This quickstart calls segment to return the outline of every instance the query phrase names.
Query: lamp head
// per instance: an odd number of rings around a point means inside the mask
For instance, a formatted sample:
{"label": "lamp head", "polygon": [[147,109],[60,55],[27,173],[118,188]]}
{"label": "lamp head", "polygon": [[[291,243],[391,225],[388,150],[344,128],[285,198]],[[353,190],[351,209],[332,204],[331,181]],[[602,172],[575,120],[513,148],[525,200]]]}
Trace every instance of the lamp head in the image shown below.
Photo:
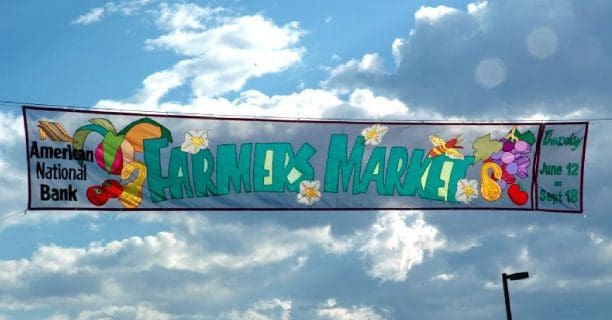
{"label": "lamp head", "polygon": [[515,273],[505,276],[510,280],[520,280],[529,278],[529,273],[527,272],[517,272],[519,273]]}

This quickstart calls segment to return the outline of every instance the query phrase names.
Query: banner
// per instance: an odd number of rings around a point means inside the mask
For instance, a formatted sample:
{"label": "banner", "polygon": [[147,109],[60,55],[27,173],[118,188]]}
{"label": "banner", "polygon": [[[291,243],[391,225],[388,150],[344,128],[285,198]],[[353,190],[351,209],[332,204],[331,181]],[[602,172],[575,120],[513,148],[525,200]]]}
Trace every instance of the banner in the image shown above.
{"label": "banner", "polygon": [[386,122],[267,119],[250,119],[114,112],[23,106],[26,133],[29,191],[28,209],[33,210],[275,210],[379,210],[383,209],[460,210],[535,210],[559,212],[582,212],[582,187],[588,122],[451,123],[447,122]]}

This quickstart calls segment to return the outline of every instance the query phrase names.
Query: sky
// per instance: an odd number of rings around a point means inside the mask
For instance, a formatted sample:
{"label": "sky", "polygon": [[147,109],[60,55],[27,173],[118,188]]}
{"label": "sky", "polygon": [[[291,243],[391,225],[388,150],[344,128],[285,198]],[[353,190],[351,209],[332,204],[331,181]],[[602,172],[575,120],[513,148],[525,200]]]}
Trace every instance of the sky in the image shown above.
{"label": "sky", "polygon": [[0,2],[3,19],[0,30],[0,100],[93,108],[256,117],[274,116],[319,119],[418,120],[590,120],[585,166],[583,215],[536,212],[424,211],[253,213],[180,213],[22,212],[27,206],[26,149],[20,103],[0,103],[0,124],[7,130],[0,137],[0,217],[10,217],[0,221],[0,319],[333,319],[501,319],[505,315],[500,273],[529,271],[530,279],[510,283],[514,319],[609,319],[612,284],[612,220],[609,216],[612,172],[606,167],[612,108],[612,2],[600,0],[398,1],[233,1],[181,2],[146,0],[41,2],[29,0]]}

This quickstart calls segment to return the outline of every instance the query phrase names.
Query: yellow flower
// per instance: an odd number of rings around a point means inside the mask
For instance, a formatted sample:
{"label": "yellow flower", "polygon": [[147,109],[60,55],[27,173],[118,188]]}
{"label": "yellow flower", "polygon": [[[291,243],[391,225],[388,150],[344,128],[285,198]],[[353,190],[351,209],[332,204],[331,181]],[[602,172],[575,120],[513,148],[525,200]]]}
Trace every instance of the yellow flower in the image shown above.
{"label": "yellow flower", "polygon": [[305,180],[300,183],[300,190],[297,196],[297,200],[299,204],[300,203],[308,205],[312,205],[316,201],[320,200],[321,196],[321,192],[319,191],[320,187],[320,181],[316,180],[312,181],[307,181]]}
{"label": "yellow flower", "polygon": [[207,148],[209,144],[208,135],[208,130],[198,130],[200,131],[193,130],[189,130],[185,135],[185,140],[181,146],[181,150],[188,153],[195,154],[201,150]]}
{"label": "yellow flower", "polygon": [[382,137],[387,133],[388,129],[388,127],[381,125],[376,124],[372,126],[362,130],[362,135],[365,139],[365,145],[369,144],[376,145],[380,144],[382,140]]}

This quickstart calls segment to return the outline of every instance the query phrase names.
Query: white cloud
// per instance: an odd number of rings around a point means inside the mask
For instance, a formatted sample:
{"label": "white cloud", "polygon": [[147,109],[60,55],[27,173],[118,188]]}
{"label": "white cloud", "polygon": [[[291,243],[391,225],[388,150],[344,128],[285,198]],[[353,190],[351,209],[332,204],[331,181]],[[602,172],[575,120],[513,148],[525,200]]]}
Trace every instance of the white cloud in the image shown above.
{"label": "white cloud", "polygon": [[540,112],[568,114],[579,106],[609,115],[610,92],[606,86],[612,73],[611,47],[608,45],[610,22],[601,14],[610,10],[608,3],[593,5],[578,14],[573,10],[582,5],[575,1],[520,1],[471,2],[464,11],[444,6],[422,7],[415,14],[415,27],[406,36],[405,40],[394,40],[390,50],[398,67],[390,72],[376,68],[359,68],[353,59],[330,70],[330,78],[321,83],[326,89],[346,93],[358,89],[369,89],[378,95],[400,100],[417,112],[421,110],[430,110],[441,114],[486,119],[515,118]]}
{"label": "white cloud", "polygon": [[431,7],[421,6],[420,9],[415,12],[414,17],[417,22],[424,22],[429,24],[433,24],[443,17],[451,14],[459,12],[457,9],[441,5],[440,5],[436,7]]}
{"label": "white cloud", "polygon": [[71,22],[74,24],[87,25],[101,21],[103,17],[117,13],[124,15],[131,15],[135,14],[139,11],[144,7],[155,0],[124,0],[126,1],[110,2],[106,2],[104,6],[91,9],[89,12],[78,17]]}
{"label": "white cloud", "polygon": [[23,119],[21,115],[17,115],[13,113],[7,112],[0,112],[0,125],[4,130],[2,135],[0,135],[0,144],[2,147],[9,146],[13,146],[24,138],[25,134],[23,124]]}
{"label": "white cloud", "polygon": [[[22,116],[8,112],[0,112],[0,127],[4,130],[2,135],[0,135],[0,201],[3,205],[0,211],[0,217],[24,209],[26,205],[26,199],[27,193],[23,191],[27,189],[27,182],[25,161],[26,155],[25,144],[23,143],[25,136]],[[12,223],[19,217],[17,216],[0,222],[0,228]]]}
{"label": "white cloud", "polygon": [[[194,99],[188,104],[165,102],[160,104],[156,109],[157,111],[170,112],[191,113],[230,116],[252,116],[287,117],[318,118],[342,105],[343,101],[330,92],[318,89],[306,89],[287,95],[277,95],[269,96],[257,90],[242,91],[237,98],[231,101],[225,98],[212,98],[203,96]],[[107,100],[101,100],[95,107],[105,109],[140,110],[152,111],[151,105],[138,104]]]}
{"label": "white cloud", "polygon": [[104,8],[94,8],[88,13],[80,16],[71,23],[76,24],[87,25],[100,21],[104,12]]}
{"label": "white cloud", "polygon": [[[370,82],[378,81],[384,74],[383,62],[379,55],[375,53],[370,53],[368,54],[364,54],[361,59],[352,59],[345,63],[338,65],[330,70],[330,80],[321,81],[321,86],[326,89],[331,88],[333,92],[343,93],[347,93],[355,89],[360,88],[358,84],[351,81],[358,75],[364,77],[358,81],[364,84],[361,88],[368,88]],[[351,83],[347,87],[343,83]]]}
{"label": "white cloud", "polygon": [[353,59],[345,63],[334,68],[330,73],[333,76],[339,75],[348,71],[354,71],[374,74],[383,72],[383,63],[380,57],[377,53],[371,53],[367,54],[364,54],[361,60]]}
{"label": "white cloud", "polygon": [[380,96],[375,96],[369,89],[357,89],[352,92],[349,98],[349,104],[365,111],[369,117],[377,118],[390,116],[391,115],[399,116],[405,119],[405,115],[409,112],[409,108],[400,101],[396,99],[390,99]]}
{"label": "white cloud", "polygon": [[335,299],[328,299],[326,303],[322,304],[317,313],[318,317],[323,320],[323,319],[332,320],[383,320],[388,318],[383,316],[378,313],[370,306],[358,305],[348,308],[337,306]]}
{"label": "white cloud", "polygon": [[140,320],[167,320],[171,319],[171,315],[161,312],[150,306],[142,305],[138,305],[134,306],[112,306],[106,307],[96,310],[87,310],[80,312],[77,319],[80,320],[109,319],[119,320],[122,319],[129,320],[127,319]]}
{"label": "white cloud", "polygon": [[396,66],[399,66],[403,58],[403,47],[406,43],[406,40],[402,38],[395,38],[392,44],[392,53]]}
{"label": "white cloud", "polygon": [[[81,314],[81,318],[87,319],[115,312],[130,312],[135,314],[147,309],[131,307],[143,301],[157,306],[161,303],[172,306],[184,303],[199,305],[201,309],[226,303],[234,297],[240,297],[252,290],[247,287],[235,287],[235,277],[249,277],[248,273],[263,267],[275,268],[280,267],[291,274],[303,267],[312,251],[317,250],[334,255],[348,252],[350,244],[333,236],[329,226],[306,228],[293,230],[277,225],[246,226],[238,224],[211,224],[200,216],[176,215],[168,218],[175,231],[166,231],[143,237],[136,236],[104,243],[95,241],[86,247],[65,247],[54,245],[41,245],[28,259],[0,260],[0,285],[3,289],[3,297],[0,301],[0,308],[22,310],[60,302],[65,306],[64,312],[91,310]],[[174,281],[172,287],[159,282],[159,277],[171,277]],[[278,275],[262,276],[259,281],[280,281]],[[200,296],[207,296],[206,304],[201,305]],[[259,303],[260,310],[267,308],[265,304]],[[102,306],[121,306],[106,309]],[[158,312],[169,313],[165,308]]]}
{"label": "white cloud", "polygon": [[292,301],[288,300],[282,300],[275,298],[277,299],[263,300],[252,305],[251,307],[244,311],[233,310],[222,315],[219,319],[230,320],[289,320],[291,317]]}
{"label": "white cloud", "polygon": [[439,274],[438,274],[433,277],[432,276],[432,280],[439,281],[448,281],[452,280],[456,278],[456,275],[452,273],[441,273]]}
{"label": "white cloud", "polygon": [[307,262],[308,260],[308,256],[300,256],[295,260],[297,260],[294,266],[290,267],[293,271],[297,271],[303,268]]}
{"label": "white cloud", "polygon": [[405,281],[409,271],[415,266],[422,263],[425,254],[432,254],[437,250],[443,247],[445,242],[437,228],[425,222],[421,213],[409,215],[402,215],[398,213],[380,214],[365,237],[367,239],[360,249],[364,257],[370,264],[368,274],[373,277],[385,281]]}
{"label": "white cloud", "polygon": [[170,5],[162,3],[159,8],[156,23],[161,29],[168,30],[186,30],[190,29],[195,30],[201,30],[206,28],[204,23],[214,18],[219,13],[224,9],[220,8],[201,7],[192,3],[177,3]]}
{"label": "white cloud", "polygon": [[165,70],[159,72],[153,73],[143,80],[143,87],[141,88],[136,96],[136,100],[142,105],[149,106],[154,106],[158,104],[159,99],[166,95],[171,90],[183,84],[184,80],[182,74],[171,70]]}
{"label": "white cloud", "polygon": [[[132,100],[141,105],[156,106],[159,100],[171,90],[190,82],[195,97],[214,97],[242,89],[249,79],[282,71],[300,61],[306,49],[296,46],[303,33],[298,24],[293,22],[280,26],[260,15],[251,15],[235,17],[220,17],[221,9],[203,8],[192,4],[188,5],[162,6],[157,24],[168,32],[154,39],[147,39],[146,47],[150,49],[160,48],[173,50],[187,58],[178,62],[171,68],[157,72],[147,77],[143,82],[143,86]],[[203,23],[212,19],[216,21],[211,27],[206,27]]]}

